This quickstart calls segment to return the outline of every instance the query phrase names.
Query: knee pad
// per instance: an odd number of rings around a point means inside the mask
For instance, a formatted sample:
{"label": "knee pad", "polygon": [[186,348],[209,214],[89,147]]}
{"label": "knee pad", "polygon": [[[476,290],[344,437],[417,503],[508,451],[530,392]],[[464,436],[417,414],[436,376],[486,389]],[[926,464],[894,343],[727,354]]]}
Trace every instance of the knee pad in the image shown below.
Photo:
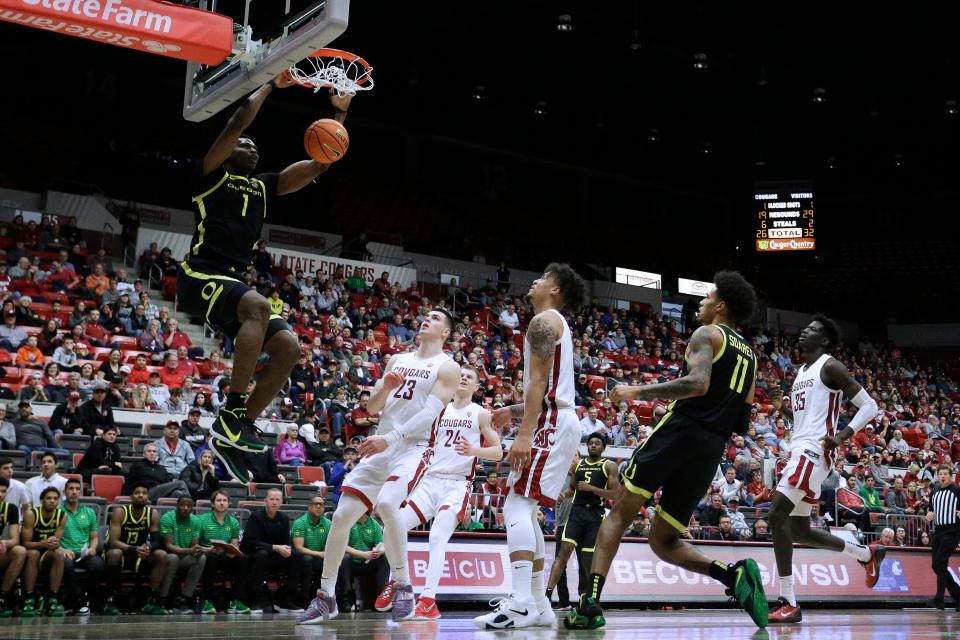
{"label": "knee pad", "polygon": [[514,494],[510,494],[505,501],[503,510],[504,520],[507,530],[507,546],[510,553],[521,551],[535,552],[537,547],[534,529],[536,504],[533,500]]}

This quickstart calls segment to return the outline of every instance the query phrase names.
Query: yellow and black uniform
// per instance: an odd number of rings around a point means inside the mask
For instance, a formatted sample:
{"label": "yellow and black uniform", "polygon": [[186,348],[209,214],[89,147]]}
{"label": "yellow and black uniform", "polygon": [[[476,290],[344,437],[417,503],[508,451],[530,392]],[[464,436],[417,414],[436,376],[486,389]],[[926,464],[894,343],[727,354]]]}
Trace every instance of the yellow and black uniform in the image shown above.
{"label": "yellow and black uniform", "polygon": [[695,507],[714,477],[727,439],[742,421],[742,411],[756,375],[757,365],[756,356],[743,337],[724,325],[713,325],[723,333],[724,343],[713,359],[710,381],[707,393],[699,397],[674,401],[649,436],[634,452],[623,474],[623,485],[631,492],[649,498],[659,487],[663,489],[656,513],[682,532],[687,530],[687,525]]}
{"label": "yellow and black uniform", "polygon": [[[278,173],[267,173],[248,177],[230,173],[224,167],[205,176],[199,175],[195,178],[192,202],[194,207],[196,229],[193,235],[187,261],[181,264],[177,281],[178,309],[194,316],[203,317],[207,323],[234,338],[240,326],[236,311],[239,300],[250,288],[243,281],[244,272],[252,263],[253,252],[272,202],[277,196]],[[278,316],[272,317],[266,338],[288,327]]]}
{"label": "yellow and black uniform", "polygon": [[6,529],[8,525],[19,525],[20,523],[19,510],[17,505],[4,501],[0,503],[0,534]]}
{"label": "yellow and black uniform", "polygon": [[150,531],[152,519],[152,509],[149,505],[144,507],[143,512],[139,518],[135,518],[132,505],[126,505],[122,507],[123,519],[121,525],[120,541],[132,547],[124,553],[122,568],[136,572],[146,568],[147,563],[143,563],[141,558],[137,554],[136,548],[148,543],[150,536]]}
{"label": "yellow and black uniform", "polygon": [[[51,514],[44,518],[44,511],[42,507],[32,507],[34,517],[33,538],[30,542],[41,542],[54,535],[65,518],[66,514],[62,509],[58,508]],[[51,552],[51,549],[43,550],[39,558],[39,562],[41,565]]]}
{"label": "yellow and black uniform", "polygon": [[[569,516],[562,535],[563,542],[572,544],[580,551],[593,552],[596,539],[604,514],[604,499],[595,493],[580,491],[575,491]],[[600,489],[606,489],[608,477],[604,458],[592,463],[588,458],[581,458],[575,469],[575,483],[586,482]]]}

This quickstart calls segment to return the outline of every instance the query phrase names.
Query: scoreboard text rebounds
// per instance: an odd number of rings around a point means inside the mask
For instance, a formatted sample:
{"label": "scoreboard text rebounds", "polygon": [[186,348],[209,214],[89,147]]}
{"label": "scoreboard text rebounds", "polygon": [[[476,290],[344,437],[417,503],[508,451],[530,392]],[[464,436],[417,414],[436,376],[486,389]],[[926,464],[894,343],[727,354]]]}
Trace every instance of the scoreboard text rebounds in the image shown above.
{"label": "scoreboard text rebounds", "polygon": [[816,249],[813,197],[812,190],[768,189],[774,185],[768,184],[764,186],[759,184],[754,197],[756,204],[756,251],[763,252],[811,250]]}

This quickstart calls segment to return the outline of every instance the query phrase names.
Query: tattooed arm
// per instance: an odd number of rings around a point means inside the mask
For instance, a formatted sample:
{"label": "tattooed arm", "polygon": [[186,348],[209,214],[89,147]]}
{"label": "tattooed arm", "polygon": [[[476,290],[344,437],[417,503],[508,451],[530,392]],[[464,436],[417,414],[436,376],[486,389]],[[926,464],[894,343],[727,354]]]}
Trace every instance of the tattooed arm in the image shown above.
{"label": "tattooed arm", "polygon": [[615,405],[622,400],[650,400],[655,399],[674,400],[705,395],[709,387],[713,358],[723,342],[722,332],[708,324],[696,330],[691,338],[687,351],[688,374],[680,378],[660,384],[641,386],[618,385],[612,390],[610,398]]}
{"label": "tattooed arm", "polygon": [[[524,387],[525,401],[522,406],[523,410],[521,426],[508,456],[511,468],[521,469],[528,463],[534,430],[538,418],[540,403],[537,399],[542,399],[546,393],[549,377],[554,363],[555,344],[562,332],[560,321],[555,313],[542,312],[533,318],[527,330],[526,339],[530,346],[531,362],[525,364],[525,382]],[[528,397],[531,401],[525,402]]]}

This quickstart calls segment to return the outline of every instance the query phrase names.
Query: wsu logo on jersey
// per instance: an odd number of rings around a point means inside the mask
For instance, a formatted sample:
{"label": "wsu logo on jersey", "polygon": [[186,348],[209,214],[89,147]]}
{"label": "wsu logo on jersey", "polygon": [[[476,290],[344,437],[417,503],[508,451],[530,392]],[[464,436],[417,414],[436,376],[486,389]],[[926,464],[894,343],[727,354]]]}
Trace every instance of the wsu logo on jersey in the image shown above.
{"label": "wsu logo on jersey", "polygon": [[543,428],[538,430],[534,435],[532,445],[534,447],[544,449],[552,447],[556,439],[556,435],[557,429],[552,426],[546,426]]}
{"label": "wsu logo on jersey", "polygon": [[424,450],[422,457],[422,463],[425,465],[430,465],[435,455],[435,451],[433,447],[429,447]]}

